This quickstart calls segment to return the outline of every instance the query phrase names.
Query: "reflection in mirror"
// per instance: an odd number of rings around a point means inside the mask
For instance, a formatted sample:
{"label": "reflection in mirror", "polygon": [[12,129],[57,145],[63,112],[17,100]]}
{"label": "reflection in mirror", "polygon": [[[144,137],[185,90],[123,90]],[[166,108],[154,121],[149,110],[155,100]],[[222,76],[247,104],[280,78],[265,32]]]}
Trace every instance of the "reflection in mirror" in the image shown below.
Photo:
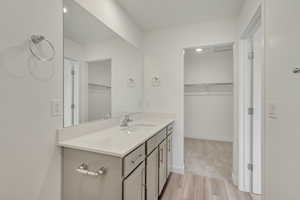
{"label": "reflection in mirror", "polygon": [[64,4],[64,127],[76,126],[82,123],[98,120],[103,120],[119,116],[125,113],[142,112],[142,85],[143,69],[142,71],[143,61],[143,55],[139,50],[122,39],[108,28],[98,19],[92,15],[73,0],[63,0]]}
{"label": "reflection in mirror", "polygon": [[111,60],[100,60],[98,61],[88,62],[88,121],[91,121],[101,119],[109,119],[111,115]]}

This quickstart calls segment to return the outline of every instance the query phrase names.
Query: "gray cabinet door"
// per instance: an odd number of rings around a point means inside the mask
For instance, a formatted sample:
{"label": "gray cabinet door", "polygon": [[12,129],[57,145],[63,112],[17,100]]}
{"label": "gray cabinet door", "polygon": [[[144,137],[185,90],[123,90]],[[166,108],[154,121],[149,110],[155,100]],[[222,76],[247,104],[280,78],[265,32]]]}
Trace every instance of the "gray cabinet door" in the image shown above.
{"label": "gray cabinet door", "polygon": [[167,143],[165,139],[159,146],[159,193],[160,195],[162,191],[166,181],[167,171]]}
{"label": "gray cabinet door", "polygon": [[124,200],[144,200],[145,198],[145,164],[144,162],[137,168],[125,179],[123,183],[124,189]]}
{"label": "gray cabinet door", "polygon": [[167,156],[168,154],[167,158],[168,162],[167,160],[167,178],[168,178],[171,172],[172,164],[172,135],[169,135],[167,139],[167,149],[168,147],[167,153],[168,151]]}
{"label": "gray cabinet door", "polygon": [[[64,200],[122,200],[122,161],[120,158],[93,153],[87,151],[83,151],[64,148],[63,151],[63,170],[62,175],[63,177],[62,198]],[[76,169],[83,163],[88,164],[88,170],[96,172],[98,170],[102,167],[106,168],[106,173],[102,175],[96,176],[92,176],[85,174],[79,173]]]}
{"label": "gray cabinet door", "polygon": [[158,148],[156,148],[147,158],[147,196],[147,200],[157,200],[158,198],[158,158]]}

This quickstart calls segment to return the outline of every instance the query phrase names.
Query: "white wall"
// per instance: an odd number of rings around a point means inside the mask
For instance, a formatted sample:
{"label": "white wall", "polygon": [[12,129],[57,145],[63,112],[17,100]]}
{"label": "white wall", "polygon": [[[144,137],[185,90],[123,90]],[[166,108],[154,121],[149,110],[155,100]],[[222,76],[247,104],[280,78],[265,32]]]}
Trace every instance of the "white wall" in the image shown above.
{"label": "white wall", "polygon": [[142,46],[143,34],[139,28],[131,19],[128,15],[119,5],[115,0],[99,0],[95,1],[85,0],[74,0],[78,3],[84,8],[96,17],[105,25],[122,38],[138,48]]}
{"label": "white wall", "polygon": [[[181,27],[158,30],[153,32],[147,33],[145,37],[144,48],[144,79],[145,89],[144,93],[145,103],[144,107],[146,112],[158,112],[175,113],[177,117],[176,130],[174,134],[173,147],[174,145],[174,169],[177,170],[182,171],[184,167],[184,160],[183,156],[184,148],[184,128],[183,124],[184,116],[184,94],[183,90],[184,86],[183,48],[198,46],[204,46],[222,43],[229,43],[235,41],[236,35],[236,21],[232,19],[227,20],[213,21],[206,21],[196,25],[190,25]],[[161,87],[152,87],[151,80],[153,76],[159,76],[161,80]]]}
{"label": "white wall", "polygon": [[[5,1],[1,1],[0,12],[1,35],[0,42],[0,88],[1,98],[0,108],[1,112],[0,119],[0,156],[1,160],[0,181],[0,199],[7,200],[59,200],[61,193],[61,160],[60,149],[56,145],[56,130],[61,127],[63,122],[62,116],[54,117],[51,116],[51,111],[50,100],[55,99],[62,100],[62,28],[62,4],[61,0],[28,0],[24,1],[14,0],[9,0]],[[29,53],[27,47],[28,38],[33,34],[42,34],[53,43],[56,50],[56,58],[51,63],[45,63],[39,62],[32,58]]]}
{"label": "white wall", "polygon": [[[184,131],[185,137],[209,140],[233,142],[233,99],[232,95],[224,95],[216,93],[215,95],[185,95],[184,101],[185,105],[184,123]],[[224,51],[226,52],[212,53],[205,53],[201,54],[197,53],[185,53],[184,60],[184,69],[185,83],[195,84],[200,83],[214,83],[233,82],[233,51]],[[225,86],[230,90],[231,86]],[[217,89],[223,89],[218,87]]]}
{"label": "white wall", "polygon": [[[111,59],[111,71],[112,75],[111,79],[112,105],[112,116],[118,116],[127,112],[139,112],[143,111],[143,55],[141,51],[130,44],[121,39],[115,39],[113,40],[106,41],[100,44],[90,45],[85,47],[86,57],[87,60],[92,61],[98,60]],[[129,78],[133,78],[136,83],[134,87],[129,87],[127,83]]]}
{"label": "white wall", "polygon": [[184,73],[185,83],[222,83],[233,82],[233,51],[225,51],[223,52],[197,54],[199,53],[186,53],[184,57]]}
{"label": "white wall", "polygon": [[290,200],[299,199],[300,161],[299,157],[300,147],[299,143],[300,139],[300,128],[299,124],[300,120],[300,74],[292,73],[296,67],[300,67],[300,59],[299,55],[300,49],[300,32],[299,21],[300,15],[299,11],[300,5],[300,1],[296,0],[288,0],[284,1],[278,0],[265,0],[265,64],[266,68],[265,72],[266,106],[265,159],[264,179],[265,177],[265,200]]}
{"label": "white wall", "polygon": [[85,59],[85,57],[84,46],[75,41],[72,40],[68,38],[64,37],[64,57],[65,57],[80,61],[84,61]]}

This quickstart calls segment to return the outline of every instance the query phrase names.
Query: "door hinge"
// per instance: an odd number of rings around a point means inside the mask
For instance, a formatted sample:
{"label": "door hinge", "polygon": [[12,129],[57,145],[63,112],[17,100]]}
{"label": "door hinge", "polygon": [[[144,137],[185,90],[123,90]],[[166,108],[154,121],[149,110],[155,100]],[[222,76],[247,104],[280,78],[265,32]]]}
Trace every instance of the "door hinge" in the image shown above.
{"label": "door hinge", "polygon": [[252,172],[253,172],[253,164],[251,163],[250,162],[247,166],[248,170]]}
{"label": "door hinge", "polygon": [[250,107],[252,108],[248,108],[248,115],[253,115],[254,113],[254,108]]}
{"label": "door hinge", "polygon": [[75,74],[75,70],[71,70],[71,75],[74,76]]}
{"label": "door hinge", "polygon": [[75,109],[75,104],[72,104],[71,107],[71,109]]}
{"label": "door hinge", "polygon": [[254,58],[254,52],[253,51],[248,53],[248,58],[249,60],[253,60]]}

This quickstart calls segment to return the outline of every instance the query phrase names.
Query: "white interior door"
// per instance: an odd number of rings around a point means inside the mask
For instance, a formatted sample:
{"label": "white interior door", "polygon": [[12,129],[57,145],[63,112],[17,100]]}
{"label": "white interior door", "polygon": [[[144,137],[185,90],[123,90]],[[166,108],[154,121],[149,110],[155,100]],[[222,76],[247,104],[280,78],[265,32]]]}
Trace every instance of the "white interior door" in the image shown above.
{"label": "white interior door", "polygon": [[73,80],[74,78],[73,83],[74,84],[73,91],[74,95],[73,96],[73,105],[74,103],[73,112],[73,123],[74,125],[78,125],[79,123],[79,111],[80,107],[79,100],[80,91],[79,90],[80,86],[79,82],[80,70],[80,62],[76,61],[73,61],[73,73],[74,71]]}
{"label": "white interior door", "polygon": [[79,122],[79,64],[77,61],[73,61],[68,59],[64,59],[64,127],[68,127],[70,126],[77,125]]}
{"label": "white interior door", "polygon": [[294,200],[299,199],[300,177],[300,158],[299,154],[300,150],[300,73],[293,72],[297,67],[300,68],[300,27],[299,23],[300,15],[300,0],[266,0],[266,77],[267,111],[265,146],[265,200]]}
{"label": "white interior door", "polygon": [[240,61],[239,83],[240,87],[239,92],[240,112],[239,127],[239,188],[241,191],[250,192],[258,194],[262,193],[262,145],[263,130],[264,122],[263,118],[264,114],[264,72],[265,68],[264,63],[264,30],[262,24],[262,11],[260,6],[256,12],[241,38],[240,51]]}
{"label": "white interior door", "polygon": [[250,192],[257,194],[262,194],[262,138],[263,114],[264,116],[263,107],[263,86],[264,54],[264,45],[263,40],[262,29],[263,28],[259,27],[248,40],[248,63],[245,70],[245,86],[246,84],[245,93],[245,117],[246,121],[245,128],[245,143],[243,144],[245,149],[245,153],[244,157],[247,170],[245,172],[245,191]]}
{"label": "white interior door", "polygon": [[72,89],[73,91],[72,80],[72,73],[71,75],[72,67],[72,63],[70,60],[66,59],[64,59],[64,127],[69,127],[73,125],[72,107],[73,101],[73,94]]}
{"label": "white interior door", "polygon": [[240,119],[241,125],[240,123],[239,146],[239,190],[246,192],[252,192],[252,171],[250,170],[250,166],[252,163],[252,143],[253,121],[253,116],[251,111],[253,107],[253,61],[252,57],[253,47],[253,43],[251,38],[248,38],[243,41],[243,45],[241,53],[243,60],[242,65],[241,63],[242,68],[240,72],[240,90],[239,94],[240,108],[241,116],[240,114]]}
{"label": "white interior door", "polygon": [[252,100],[254,110],[253,115],[252,126],[253,124],[252,133],[252,162],[253,166],[252,181],[252,192],[258,194],[262,194],[262,152],[263,116],[264,115],[263,108],[263,83],[264,77],[263,79],[264,61],[264,41],[261,27],[254,33],[252,41],[254,43],[252,44],[253,48],[253,72],[252,70],[253,78],[252,86],[253,92],[253,102]]}

